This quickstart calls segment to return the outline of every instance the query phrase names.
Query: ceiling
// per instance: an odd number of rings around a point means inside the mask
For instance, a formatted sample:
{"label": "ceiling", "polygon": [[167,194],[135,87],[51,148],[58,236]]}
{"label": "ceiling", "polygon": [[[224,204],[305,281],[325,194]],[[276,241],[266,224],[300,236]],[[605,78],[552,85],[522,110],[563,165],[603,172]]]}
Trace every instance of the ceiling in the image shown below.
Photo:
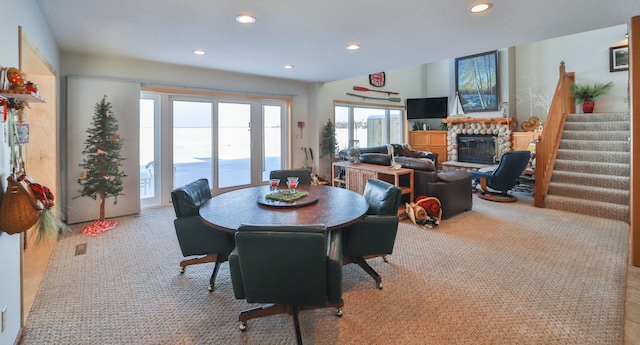
{"label": "ceiling", "polygon": [[[307,1],[291,0],[252,1],[248,0],[109,0],[36,0],[39,5],[61,51],[67,53],[136,58],[151,61],[312,82],[332,81],[468,55],[627,23],[630,17],[640,15],[640,0],[600,1],[596,0],[492,0],[493,6],[487,13],[473,14],[468,10],[477,0],[402,0],[398,1],[338,0]],[[258,20],[252,25],[235,23],[235,16],[242,13],[254,15]],[[361,50],[349,51],[344,48],[351,43],[361,44]],[[193,55],[194,48],[206,51],[205,55]],[[294,69],[283,69],[284,64],[294,65]]]}

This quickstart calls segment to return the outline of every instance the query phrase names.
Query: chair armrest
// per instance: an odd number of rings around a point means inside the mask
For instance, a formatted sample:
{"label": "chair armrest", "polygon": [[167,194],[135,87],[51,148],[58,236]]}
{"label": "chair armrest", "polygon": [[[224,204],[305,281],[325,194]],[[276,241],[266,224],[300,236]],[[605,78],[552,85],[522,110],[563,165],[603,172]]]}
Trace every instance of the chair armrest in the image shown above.
{"label": "chair armrest", "polygon": [[397,215],[387,216],[380,216],[370,215],[359,221],[353,225],[343,230],[343,253],[344,257],[375,255],[383,255],[392,253],[398,226],[399,217]]}
{"label": "chair armrest", "polygon": [[234,247],[234,249],[229,256],[229,263],[230,275],[235,298],[238,299],[246,299],[243,281],[239,262],[239,258],[237,254],[237,251]]}
{"label": "chair armrest", "polygon": [[328,234],[327,270],[327,298],[330,303],[339,303],[342,297],[342,282],[343,278],[342,267],[343,250],[341,229],[336,231],[330,231]]}

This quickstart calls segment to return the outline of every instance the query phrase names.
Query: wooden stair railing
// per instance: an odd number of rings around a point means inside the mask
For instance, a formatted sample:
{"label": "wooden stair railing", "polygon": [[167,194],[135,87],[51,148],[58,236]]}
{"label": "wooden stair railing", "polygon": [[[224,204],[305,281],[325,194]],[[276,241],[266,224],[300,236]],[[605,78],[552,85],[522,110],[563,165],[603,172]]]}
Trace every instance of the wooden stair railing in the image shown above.
{"label": "wooden stair railing", "polygon": [[536,162],[534,196],[534,205],[537,207],[544,207],[544,200],[548,191],[552,173],[556,158],[567,114],[571,113],[575,113],[575,101],[571,95],[570,87],[574,80],[574,72],[565,72],[565,66],[564,61],[561,61],[559,69],[559,80],[550,106],[548,115],[545,122],[544,128],[536,145]]}

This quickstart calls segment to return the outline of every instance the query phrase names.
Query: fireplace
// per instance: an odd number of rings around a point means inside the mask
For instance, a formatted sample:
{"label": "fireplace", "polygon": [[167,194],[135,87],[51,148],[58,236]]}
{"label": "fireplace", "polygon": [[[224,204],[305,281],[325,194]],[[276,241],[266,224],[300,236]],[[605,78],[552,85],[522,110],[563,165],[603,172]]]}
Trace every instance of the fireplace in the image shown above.
{"label": "fireplace", "polygon": [[458,161],[463,162],[483,164],[487,164],[491,165],[495,163],[497,155],[496,144],[496,137],[489,135],[458,135]]}

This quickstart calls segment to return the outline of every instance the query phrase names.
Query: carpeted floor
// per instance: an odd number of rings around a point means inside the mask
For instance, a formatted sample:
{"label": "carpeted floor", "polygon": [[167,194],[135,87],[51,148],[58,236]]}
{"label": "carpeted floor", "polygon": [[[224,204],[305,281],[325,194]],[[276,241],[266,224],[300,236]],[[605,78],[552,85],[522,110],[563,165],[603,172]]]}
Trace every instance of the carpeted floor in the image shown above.
{"label": "carpeted floor", "polygon": [[[474,198],[474,210],[444,221],[435,229],[426,229],[403,220],[400,225],[394,253],[385,264],[380,258],[369,261],[383,278],[384,290],[376,289],[373,280],[355,265],[344,266],[344,316],[338,319],[330,309],[303,311],[300,318],[304,344],[622,344],[629,225],[622,222],[533,207],[531,198],[523,194],[517,203],[501,204]],[[173,228],[173,209],[168,207],[143,212],[140,216],[118,218],[119,227],[98,237],[90,237],[77,233],[82,224],[75,226],[76,233],[61,239],[55,249],[26,325],[20,344],[295,344],[295,336],[291,317],[285,314],[249,321],[247,332],[238,331],[237,313],[250,306],[243,300],[234,300],[227,263],[221,267],[214,293],[206,291],[212,264],[188,267],[184,275],[179,274],[178,262],[182,259]],[[87,243],[87,254],[74,256],[75,246]]]}

